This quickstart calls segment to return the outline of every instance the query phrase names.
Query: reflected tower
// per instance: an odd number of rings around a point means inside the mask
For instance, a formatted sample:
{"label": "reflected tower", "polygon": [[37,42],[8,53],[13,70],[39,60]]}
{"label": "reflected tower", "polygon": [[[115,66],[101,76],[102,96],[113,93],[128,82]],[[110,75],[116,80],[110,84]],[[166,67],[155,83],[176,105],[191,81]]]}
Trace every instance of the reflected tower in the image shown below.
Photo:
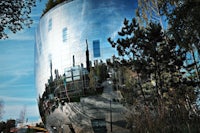
{"label": "reflected tower", "polygon": [[89,55],[88,44],[86,39],[86,67],[88,71],[89,73],[90,71],[90,66]]}

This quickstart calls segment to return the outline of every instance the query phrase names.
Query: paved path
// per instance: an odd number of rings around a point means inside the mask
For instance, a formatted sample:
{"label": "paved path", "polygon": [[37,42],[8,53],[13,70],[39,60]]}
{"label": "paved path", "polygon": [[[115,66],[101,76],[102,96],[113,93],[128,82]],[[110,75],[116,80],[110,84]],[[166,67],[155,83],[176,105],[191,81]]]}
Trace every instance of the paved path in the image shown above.
{"label": "paved path", "polygon": [[[92,118],[93,119],[105,119],[107,131],[107,133],[111,133],[111,119],[110,115],[112,114],[112,128],[112,133],[130,133],[128,132],[130,131],[125,128],[126,125],[125,120],[123,117],[123,112],[126,110],[124,106],[118,102],[114,102],[111,100],[120,98],[119,97],[119,93],[116,92],[118,91],[113,91],[112,84],[111,84],[107,81],[102,84],[104,86],[104,90],[102,94],[103,95],[92,96],[86,97],[81,99],[80,103],[66,103],[64,106],[60,105],[59,106],[48,118],[49,124],[58,127],[63,124],[62,130],[67,130],[70,132],[67,125],[72,122],[73,128],[74,128],[76,133],[82,133],[80,132],[87,133],[92,133],[93,131],[91,123]],[[110,101],[112,101],[111,103],[111,109],[110,107]],[[112,112],[111,114],[111,112],[110,108],[111,110],[112,108]],[[67,131],[64,132],[67,133]]]}
{"label": "paved path", "polygon": [[106,98],[110,100],[117,99],[122,99],[123,98],[120,91],[113,91],[113,86],[112,88],[113,84],[111,83],[108,82],[110,81],[105,81],[102,85],[104,86],[104,90],[102,94],[102,97]]}

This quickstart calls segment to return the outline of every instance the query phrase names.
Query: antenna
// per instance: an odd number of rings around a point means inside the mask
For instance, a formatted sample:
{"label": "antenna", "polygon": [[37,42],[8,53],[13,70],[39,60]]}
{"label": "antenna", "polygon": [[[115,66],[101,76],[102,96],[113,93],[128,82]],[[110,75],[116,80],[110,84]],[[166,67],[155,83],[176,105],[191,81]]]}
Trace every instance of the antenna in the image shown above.
{"label": "antenna", "polygon": [[75,56],[73,54],[73,67],[75,67]]}
{"label": "antenna", "polygon": [[18,118],[17,123],[19,123],[19,126],[23,126],[25,120],[26,112],[26,107],[25,105],[21,111],[20,110],[19,119]]}

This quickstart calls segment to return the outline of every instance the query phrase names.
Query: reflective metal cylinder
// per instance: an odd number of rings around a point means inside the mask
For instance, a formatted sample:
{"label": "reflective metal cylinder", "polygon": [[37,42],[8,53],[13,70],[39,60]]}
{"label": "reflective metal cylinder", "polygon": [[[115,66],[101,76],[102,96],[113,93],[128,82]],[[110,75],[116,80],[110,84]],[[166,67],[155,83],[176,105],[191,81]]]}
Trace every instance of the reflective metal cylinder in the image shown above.
{"label": "reflective metal cylinder", "polygon": [[[91,126],[93,121],[83,121],[86,119],[94,118],[95,111],[87,111],[92,114],[87,116],[87,112],[80,112],[84,109],[83,104],[79,104],[79,102],[86,102],[91,100],[81,98],[77,101],[70,101],[69,95],[71,95],[73,90],[83,88],[79,91],[74,92],[75,95],[81,95],[89,85],[89,80],[88,76],[91,68],[101,62],[105,62],[112,59],[113,55],[117,56],[117,53],[106,40],[110,37],[114,39],[117,35],[123,24],[124,17],[130,20],[134,17],[135,12],[134,10],[135,0],[68,0],[57,5],[51,9],[41,17],[36,33],[35,58],[35,79],[37,92],[38,96],[37,96],[40,113],[42,120],[50,131],[51,132],[57,132],[70,130],[71,132],[76,131],[83,125],[88,122],[89,123],[88,127]],[[79,123],[74,120],[67,119],[73,115],[74,107],[77,114],[80,113],[75,119],[81,119]],[[110,106],[110,100],[102,102],[108,104],[108,110]],[[105,113],[103,120],[110,116]],[[87,110],[91,110],[93,109],[86,106]],[[86,113],[86,116],[81,116],[82,113]],[[99,120],[99,117],[94,119]],[[97,101],[93,102],[97,104]],[[112,119],[115,119],[114,115]]]}

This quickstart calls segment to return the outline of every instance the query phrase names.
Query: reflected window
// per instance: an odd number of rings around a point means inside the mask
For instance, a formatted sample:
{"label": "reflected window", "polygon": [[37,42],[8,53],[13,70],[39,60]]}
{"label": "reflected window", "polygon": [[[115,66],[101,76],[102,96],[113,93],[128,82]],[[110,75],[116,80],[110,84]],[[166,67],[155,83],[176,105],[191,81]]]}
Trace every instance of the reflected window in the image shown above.
{"label": "reflected window", "polygon": [[66,42],[67,40],[67,28],[65,28],[62,30],[62,34],[63,42]]}
{"label": "reflected window", "polygon": [[48,24],[48,30],[49,32],[52,28],[52,19],[49,19]]}
{"label": "reflected window", "polygon": [[98,40],[94,40],[93,43],[93,54],[95,58],[98,57],[100,57],[100,41]]}

